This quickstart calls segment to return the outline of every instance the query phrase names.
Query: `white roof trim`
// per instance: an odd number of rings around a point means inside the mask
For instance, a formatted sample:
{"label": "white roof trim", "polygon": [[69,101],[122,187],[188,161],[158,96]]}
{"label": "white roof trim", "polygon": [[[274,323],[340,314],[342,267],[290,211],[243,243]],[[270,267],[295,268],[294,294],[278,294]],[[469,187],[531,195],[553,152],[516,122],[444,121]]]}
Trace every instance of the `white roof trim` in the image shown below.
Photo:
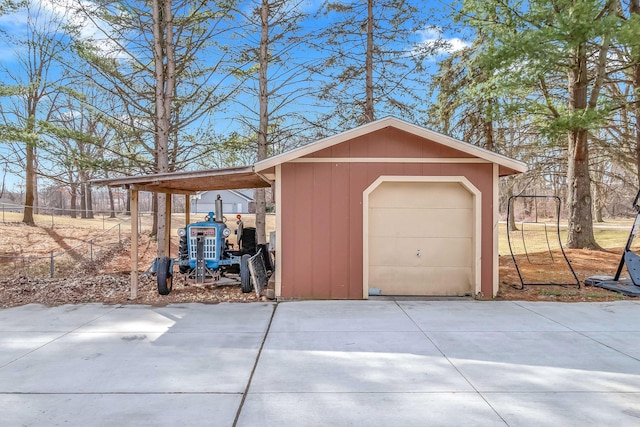
{"label": "white roof trim", "polygon": [[237,195],[239,197],[244,199],[248,202],[254,201],[254,199],[250,197],[239,191],[240,189],[236,190],[227,190],[230,192]]}
{"label": "white roof trim", "polygon": [[222,191],[226,191],[231,193],[241,198],[246,200],[248,202],[254,201],[254,199],[244,194],[237,190],[231,189],[227,189],[223,190],[210,190],[200,191],[196,193],[201,195],[206,193],[213,192],[219,193]]}
{"label": "white roof trim", "polygon": [[518,172],[527,172],[527,164],[476,146],[390,116],[320,140],[256,163],[254,167],[256,172],[264,171],[277,165],[288,162],[349,140],[389,127],[393,127],[420,137],[431,140],[448,147],[508,168]]}

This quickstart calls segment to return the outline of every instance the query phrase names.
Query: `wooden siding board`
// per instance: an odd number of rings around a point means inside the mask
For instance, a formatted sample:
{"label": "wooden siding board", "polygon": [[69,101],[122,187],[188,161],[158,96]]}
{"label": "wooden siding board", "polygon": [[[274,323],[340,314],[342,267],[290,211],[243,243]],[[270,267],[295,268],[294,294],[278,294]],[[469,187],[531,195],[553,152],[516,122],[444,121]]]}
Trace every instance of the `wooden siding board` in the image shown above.
{"label": "wooden siding board", "polygon": [[[283,290],[284,297],[312,296],[312,272],[311,267],[313,260],[311,233],[311,224],[313,216],[313,207],[312,203],[313,195],[310,191],[313,179],[313,169],[302,167],[305,166],[292,164],[293,174],[293,185],[289,202],[292,208],[292,217],[289,223],[293,225],[288,231],[290,236],[289,243],[293,243],[286,252],[288,264],[287,274],[283,274],[283,289],[287,284],[287,293]],[[283,268],[285,262],[283,257]],[[284,247],[287,243],[283,242]]]}
{"label": "wooden siding board", "polygon": [[333,146],[331,149],[331,155],[327,157],[334,157],[338,158],[343,157],[349,157],[351,156],[350,149],[350,144],[340,144]]}
{"label": "wooden siding board", "polygon": [[401,164],[402,166],[402,173],[400,174],[407,176],[418,176],[422,175],[422,166],[421,164],[413,163],[404,163],[406,164]]}
{"label": "wooden siding board", "polygon": [[348,234],[350,243],[349,254],[349,299],[362,299],[363,263],[363,204],[363,192],[373,181],[370,177],[369,164],[351,164],[349,176],[349,192],[350,196],[349,205],[349,232]]}
{"label": "wooden siding board", "polygon": [[389,157],[398,157],[402,158],[407,157],[423,157],[424,144],[432,144],[432,142],[394,128],[387,128],[384,137],[386,141],[386,155]]}
{"label": "wooden siding board", "polygon": [[295,165],[291,164],[286,164],[281,166],[281,188],[282,198],[281,202],[282,210],[282,224],[281,237],[282,247],[276,249],[282,251],[282,258],[281,296],[288,298],[292,297],[297,294],[302,295],[295,287],[295,277],[296,247],[299,243],[296,240],[296,233],[294,229],[297,210],[294,197],[296,180]]}
{"label": "wooden siding board", "polygon": [[349,290],[349,261],[352,243],[349,237],[350,203],[350,164],[336,163],[332,165],[331,184],[330,182],[331,192],[332,208],[329,214],[331,219],[331,233],[332,237],[330,242],[331,252],[330,280],[331,286],[331,297],[335,299],[346,299],[350,297]]}
{"label": "wooden siding board", "polygon": [[334,206],[331,199],[331,174],[332,164],[326,163],[308,165],[313,174],[313,181],[311,190],[312,198],[311,202],[312,210],[311,215],[312,221],[310,225],[311,237],[308,243],[312,251],[312,262],[310,270],[312,271],[311,286],[311,294],[313,298],[324,299],[331,299],[331,272],[332,256],[331,249],[332,231],[330,214]]}
{"label": "wooden siding board", "polygon": [[312,158],[368,157],[389,158],[474,158],[470,154],[450,148],[436,142],[416,136],[394,128],[386,128],[322,150],[310,154],[303,157]]}

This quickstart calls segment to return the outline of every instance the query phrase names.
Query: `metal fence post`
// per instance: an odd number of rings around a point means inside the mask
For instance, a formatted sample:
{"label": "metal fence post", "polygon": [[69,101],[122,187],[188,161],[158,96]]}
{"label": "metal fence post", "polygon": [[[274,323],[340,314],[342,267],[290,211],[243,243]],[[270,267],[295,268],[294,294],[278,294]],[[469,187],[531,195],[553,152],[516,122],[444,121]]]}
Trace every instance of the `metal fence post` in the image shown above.
{"label": "metal fence post", "polygon": [[90,243],[90,258],[92,262],[93,260],[93,240],[92,240],[88,243]]}
{"label": "metal fence post", "polygon": [[51,227],[53,230],[54,226],[54,211],[52,207],[51,214]]}
{"label": "metal fence post", "polygon": [[5,206],[6,205],[2,204],[2,220],[4,224],[5,221]]}
{"label": "metal fence post", "polygon": [[52,251],[50,251],[50,278],[54,278],[55,267],[54,260],[54,252]]}

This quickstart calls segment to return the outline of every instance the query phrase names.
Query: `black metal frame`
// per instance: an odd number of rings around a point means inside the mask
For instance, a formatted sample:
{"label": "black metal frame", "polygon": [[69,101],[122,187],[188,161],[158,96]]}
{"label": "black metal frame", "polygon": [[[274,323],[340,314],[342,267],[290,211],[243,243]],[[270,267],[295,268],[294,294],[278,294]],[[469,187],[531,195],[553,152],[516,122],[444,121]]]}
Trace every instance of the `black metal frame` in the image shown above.
{"label": "black metal frame", "polygon": [[[636,297],[640,296],[640,256],[631,250],[632,244],[640,226],[640,206],[638,203],[640,199],[640,189],[633,202],[633,207],[636,212],[636,216],[614,277],[606,276],[596,276],[585,279],[585,285],[594,286],[624,294],[624,295]],[[625,263],[629,274],[629,279],[620,279]]]}
{"label": "black metal frame", "polygon": [[[520,280],[521,287],[517,289],[523,290],[527,286],[576,286],[580,288],[581,284],[564,250],[560,236],[560,220],[561,200],[558,196],[519,195],[517,196],[512,196],[508,199],[507,210],[507,237],[510,253]],[[513,200],[518,198],[522,199],[526,198],[539,199],[555,199],[557,208],[556,211],[556,231],[559,247],[570,271],[575,279],[575,283],[525,283],[513,250],[509,229],[509,221],[513,204]],[[547,244],[549,247],[549,243],[546,225],[545,226],[545,233],[547,240]],[[526,253],[527,259],[530,259]],[[523,242],[524,240],[524,232],[523,234]]]}
{"label": "black metal frame", "polygon": [[638,227],[640,227],[640,206],[638,202],[640,198],[640,190],[639,190],[633,202],[633,207],[636,212],[636,217],[625,247],[625,248],[615,275],[614,277],[614,281],[619,281],[623,267],[626,261],[628,271],[631,279],[634,285],[640,286],[640,275],[637,275],[635,265],[629,265],[632,264],[637,264],[638,255],[631,251],[631,246],[635,237]]}

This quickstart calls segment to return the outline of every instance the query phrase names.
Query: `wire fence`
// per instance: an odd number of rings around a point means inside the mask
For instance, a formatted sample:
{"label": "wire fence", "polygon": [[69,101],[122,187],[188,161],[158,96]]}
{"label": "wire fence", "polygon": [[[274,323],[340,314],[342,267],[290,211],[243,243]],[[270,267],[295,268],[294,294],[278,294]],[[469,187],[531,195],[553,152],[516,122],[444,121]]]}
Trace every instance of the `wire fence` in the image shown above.
{"label": "wire fence", "polygon": [[[34,224],[41,227],[45,227],[53,229],[59,227],[65,227],[71,225],[75,227],[96,228],[100,223],[103,230],[109,228],[118,223],[122,223],[124,219],[130,220],[130,212],[103,210],[95,210],[90,213],[80,210],[55,208],[51,207],[38,207],[34,209],[33,218]],[[0,203],[0,217],[3,224],[22,222],[24,209],[27,206],[10,203]],[[143,232],[143,228],[148,221],[143,221],[144,218],[152,219],[153,212],[139,211],[138,215],[139,233]]]}
{"label": "wire fence", "polygon": [[82,274],[92,274],[97,272],[116,254],[124,249],[124,244],[129,238],[129,232],[124,233],[123,226],[124,222],[121,222],[75,246],[66,248],[61,251],[50,251],[48,255],[0,255],[0,273],[5,277],[49,278],[74,276]]}
{"label": "wire fence", "polygon": [[[76,211],[76,218],[70,217],[70,210],[41,207],[34,211],[34,221],[36,226],[57,237],[58,241],[57,249],[45,252],[34,247],[25,246],[22,240],[13,254],[8,248],[0,248],[0,274],[5,278],[23,277],[28,278],[57,278],[99,273],[110,260],[126,248],[131,236],[131,219],[127,212],[118,212],[112,215],[110,211],[94,212],[93,219],[82,218]],[[0,212],[2,223],[9,226],[24,227],[22,223],[24,206],[10,203],[0,203]],[[152,229],[153,216],[152,212],[139,212],[138,234],[142,235]],[[85,237],[76,245],[67,242],[74,240],[67,236],[85,236],[94,232],[86,229],[103,230],[98,234]],[[185,221],[184,214],[172,213],[174,228],[182,226]],[[254,226],[254,215],[245,215],[245,225]],[[200,215],[192,213],[188,222],[205,220]],[[270,213],[267,217],[268,226],[274,227],[275,222],[274,215]],[[236,226],[235,221],[228,221],[228,226],[233,230]]]}

